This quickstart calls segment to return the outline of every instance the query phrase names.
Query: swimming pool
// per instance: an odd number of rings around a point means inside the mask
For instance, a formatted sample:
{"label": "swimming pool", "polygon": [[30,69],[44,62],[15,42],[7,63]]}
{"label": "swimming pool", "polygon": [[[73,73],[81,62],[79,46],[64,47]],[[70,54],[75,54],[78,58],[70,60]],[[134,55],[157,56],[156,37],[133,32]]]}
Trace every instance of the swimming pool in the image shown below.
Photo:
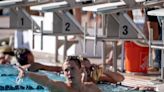
{"label": "swimming pool", "polygon": [[[9,65],[0,65],[0,92],[49,92],[47,88],[40,85],[36,83],[27,77],[26,77],[22,80],[18,82],[16,80],[18,72],[13,66]],[[142,92],[140,91],[131,91],[126,87],[114,85],[106,84],[97,84],[102,91],[103,92]],[[44,74],[48,75],[48,77],[52,79],[61,81],[65,81],[65,79],[63,75],[56,73],[49,72],[45,71],[39,71],[40,74]]]}

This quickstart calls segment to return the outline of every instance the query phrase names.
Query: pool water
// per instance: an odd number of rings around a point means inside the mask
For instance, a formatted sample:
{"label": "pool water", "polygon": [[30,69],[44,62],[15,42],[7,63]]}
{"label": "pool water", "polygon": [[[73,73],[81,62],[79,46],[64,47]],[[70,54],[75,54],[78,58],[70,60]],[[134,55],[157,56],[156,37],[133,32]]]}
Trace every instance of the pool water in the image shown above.
{"label": "pool water", "polygon": [[[16,69],[11,65],[0,65],[0,92],[3,92],[1,91],[6,92],[48,92],[48,89],[45,87],[38,84],[32,80],[30,78],[26,77],[21,80],[17,81],[17,77],[18,73],[17,69]],[[65,81],[65,80],[64,76],[57,73],[50,72],[44,71],[40,71],[37,73],[42,74],[48,75],[49,78],[60,81]]]}
{"label": "pool water", "polygon": [[[49,92],[47,88],[38,84],[30,79],[31,78],[26,77],[18,82],[17,80],[16,82],[18,71],[13,66],[9,65],[0,65],[0,92]],[[131,91],[126,87],[113,85],[105,84],[97,84],[102,91],[103,92],[141,92],[139,91]],[[63,75],[56,73],[44,71],[39,71],[40,74],[44,74],[48,75],[49,78],[60,81],[65,81],[65,79]]]}

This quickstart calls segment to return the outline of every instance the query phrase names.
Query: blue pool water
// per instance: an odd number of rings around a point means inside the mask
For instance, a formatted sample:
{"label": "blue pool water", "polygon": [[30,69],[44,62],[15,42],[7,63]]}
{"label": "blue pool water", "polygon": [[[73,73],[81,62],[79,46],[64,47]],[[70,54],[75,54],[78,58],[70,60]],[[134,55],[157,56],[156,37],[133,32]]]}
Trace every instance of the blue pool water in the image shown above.
{"label": "blue pool water", "polygon": [[[22,80],[18,82],[16,80],[18,72],[15,68],[10,65],[0,65],[0,92],[49,92],[47,88],[40,85],[31,80],[32,79],[27,78],[27,77]],[[97,84],[102,91],[103,92],[140,92],[138,91],[129,91],[129,89],[125,87],[121,86],[112,85],[106,84]],[[48,77],[52,79],[61,81],[65,81],[65,79],[63,75],[55,73],[44,71],[39,71],[40,74],[44,74],[48,75]]]}

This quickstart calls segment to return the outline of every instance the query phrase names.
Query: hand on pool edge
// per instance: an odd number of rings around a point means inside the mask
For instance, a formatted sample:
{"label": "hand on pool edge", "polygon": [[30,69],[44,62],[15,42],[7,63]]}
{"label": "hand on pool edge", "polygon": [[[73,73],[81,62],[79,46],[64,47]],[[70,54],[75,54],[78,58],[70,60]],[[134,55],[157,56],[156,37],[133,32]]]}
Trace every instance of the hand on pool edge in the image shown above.
{"label": "hand on pool edge", "polygon": [[16,67],[19,72],[18,74],[18,78],[22,78],[25,77],[26,73],[26,72],[22,67],[18,66]]}

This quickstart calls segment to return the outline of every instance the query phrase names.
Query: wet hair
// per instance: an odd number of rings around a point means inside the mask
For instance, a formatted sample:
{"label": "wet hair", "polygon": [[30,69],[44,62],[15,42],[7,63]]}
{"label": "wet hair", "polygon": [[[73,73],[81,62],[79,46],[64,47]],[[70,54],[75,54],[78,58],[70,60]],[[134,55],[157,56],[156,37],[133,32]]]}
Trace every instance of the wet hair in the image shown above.
{"label": "wet hair", "polygon": [[65,60],[65,62],[69,62],[67,61],[71,62],[75,62],[76,65],[80,68],[81,68],[81,61],[79,56],[67,56]]}
{"label": "wet hair", "polygon": [[32,56],[32,52],[28,49],[24,48],[17,48],[19,49],[14,49],[14,54],[16,58],[20,65],[24,65],[29,64],[28,59],[28,55],[31,54]]}

